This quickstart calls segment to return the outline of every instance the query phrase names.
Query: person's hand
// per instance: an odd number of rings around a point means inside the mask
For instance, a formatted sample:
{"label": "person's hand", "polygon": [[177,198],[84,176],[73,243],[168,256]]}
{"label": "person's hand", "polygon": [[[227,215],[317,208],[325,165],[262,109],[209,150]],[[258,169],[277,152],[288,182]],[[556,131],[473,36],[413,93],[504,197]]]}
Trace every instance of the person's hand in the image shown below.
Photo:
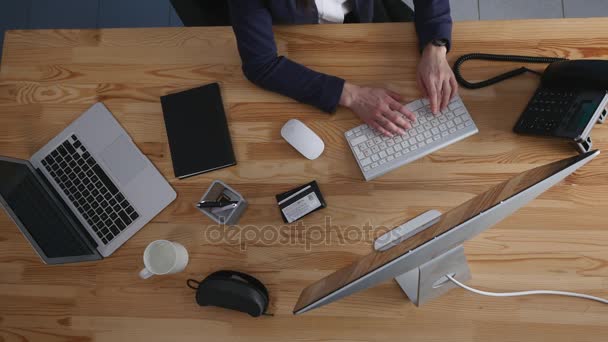
{"label": "person's hand", "polygon": [[423,51],[422,57],[417,69],[417,79],[418,85],[424,96],[428,98],[431,105],[431,111],[435,114],[447,107],[451,98],[457,94],[458,90],[458,85],[453,72],[450,67],[447,61],[447,51],[446,47],[441,47],[428,44]]}
{"label": "person's hand", "polygon": [[354,112],[368,125],[385,135],[391,137],[396,134],[401,135],[405,134],[405,130],[412,128],[411,122],[416,120],[415,114],[405,108],[401,102],[401,96],[389,90],[377,88],[360,87],[346,82],[340,100],[340,104],[351,109]]}

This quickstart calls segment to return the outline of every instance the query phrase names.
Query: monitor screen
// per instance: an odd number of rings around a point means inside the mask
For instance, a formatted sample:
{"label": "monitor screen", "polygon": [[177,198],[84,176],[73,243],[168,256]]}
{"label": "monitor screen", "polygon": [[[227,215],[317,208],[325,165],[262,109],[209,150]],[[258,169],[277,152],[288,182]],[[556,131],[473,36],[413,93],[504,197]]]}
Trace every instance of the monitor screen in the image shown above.
{"label": "monitor screen", "polygon": [[0,163],[0,197],[3,206],[7,207],[7,211],[22,231],[45,260],[59,258],[93,255],[98,254],[85,240],[82,233],[76,229],[84,229],[77,226],[78,222],[70,218],[66,208],[61,207],[65,205],[56,195],[49,193],[27,163],[23,161],[12,161],[1,158]]}

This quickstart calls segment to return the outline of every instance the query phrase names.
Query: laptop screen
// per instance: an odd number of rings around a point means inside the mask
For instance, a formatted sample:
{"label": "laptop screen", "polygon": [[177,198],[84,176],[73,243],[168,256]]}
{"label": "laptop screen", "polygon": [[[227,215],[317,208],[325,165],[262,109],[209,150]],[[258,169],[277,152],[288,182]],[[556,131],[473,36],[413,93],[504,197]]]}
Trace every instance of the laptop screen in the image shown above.
{"label": "laptop screen", "polygon": [[[8,212],[45,261],[51,263],[99,259],[97,251],[89,245],[77,226],[79,223],[70,218],[64,203],[56,195],[49,193],[27,164],[23,161],[7,161],[0,157],[0,196],[4,205],[11,209]],[[84,256],[84,258],[73,258]]]}

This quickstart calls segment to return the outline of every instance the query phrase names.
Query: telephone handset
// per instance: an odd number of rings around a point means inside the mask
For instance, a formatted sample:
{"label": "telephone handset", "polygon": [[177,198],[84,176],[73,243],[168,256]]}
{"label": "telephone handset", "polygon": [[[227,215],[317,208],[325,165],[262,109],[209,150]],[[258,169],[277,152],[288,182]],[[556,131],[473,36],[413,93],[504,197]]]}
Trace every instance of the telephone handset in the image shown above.
{"label": "telephone handset", "polygon": [[[558,58],[479,54],[470,54],[462,56],[455,62],[454,71],[457,81],[465,88],[476,89],[491,85],[526,72],[531,72],[541,75],[541,83],[514,127],[516,133],[559,137],[571,139],[575,141],[579,150],[585,152],[591,149],[590,131],[596,122],[602,123],[606,118],[608,107],[608,61],[602,60],[569,60]],[[485,81],[470,83],[461,76],[460,67],[466,61],[473,59],[534,63],[551,63],[542,74],[524,67],[505,73]]]}

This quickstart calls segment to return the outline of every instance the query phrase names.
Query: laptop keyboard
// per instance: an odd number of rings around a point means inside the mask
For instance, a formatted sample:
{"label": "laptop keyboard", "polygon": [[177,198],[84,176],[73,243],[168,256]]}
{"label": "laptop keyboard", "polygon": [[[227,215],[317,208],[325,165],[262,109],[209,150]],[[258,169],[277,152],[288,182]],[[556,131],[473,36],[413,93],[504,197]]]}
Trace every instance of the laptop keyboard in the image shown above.
{"label": "laptop keyboard", "polygon": [[139,217],[137,212],[82,144],[76,135],[72,135],[42,160],[42,164],[79,212],[92,228],[103,243],[107,244]]}

